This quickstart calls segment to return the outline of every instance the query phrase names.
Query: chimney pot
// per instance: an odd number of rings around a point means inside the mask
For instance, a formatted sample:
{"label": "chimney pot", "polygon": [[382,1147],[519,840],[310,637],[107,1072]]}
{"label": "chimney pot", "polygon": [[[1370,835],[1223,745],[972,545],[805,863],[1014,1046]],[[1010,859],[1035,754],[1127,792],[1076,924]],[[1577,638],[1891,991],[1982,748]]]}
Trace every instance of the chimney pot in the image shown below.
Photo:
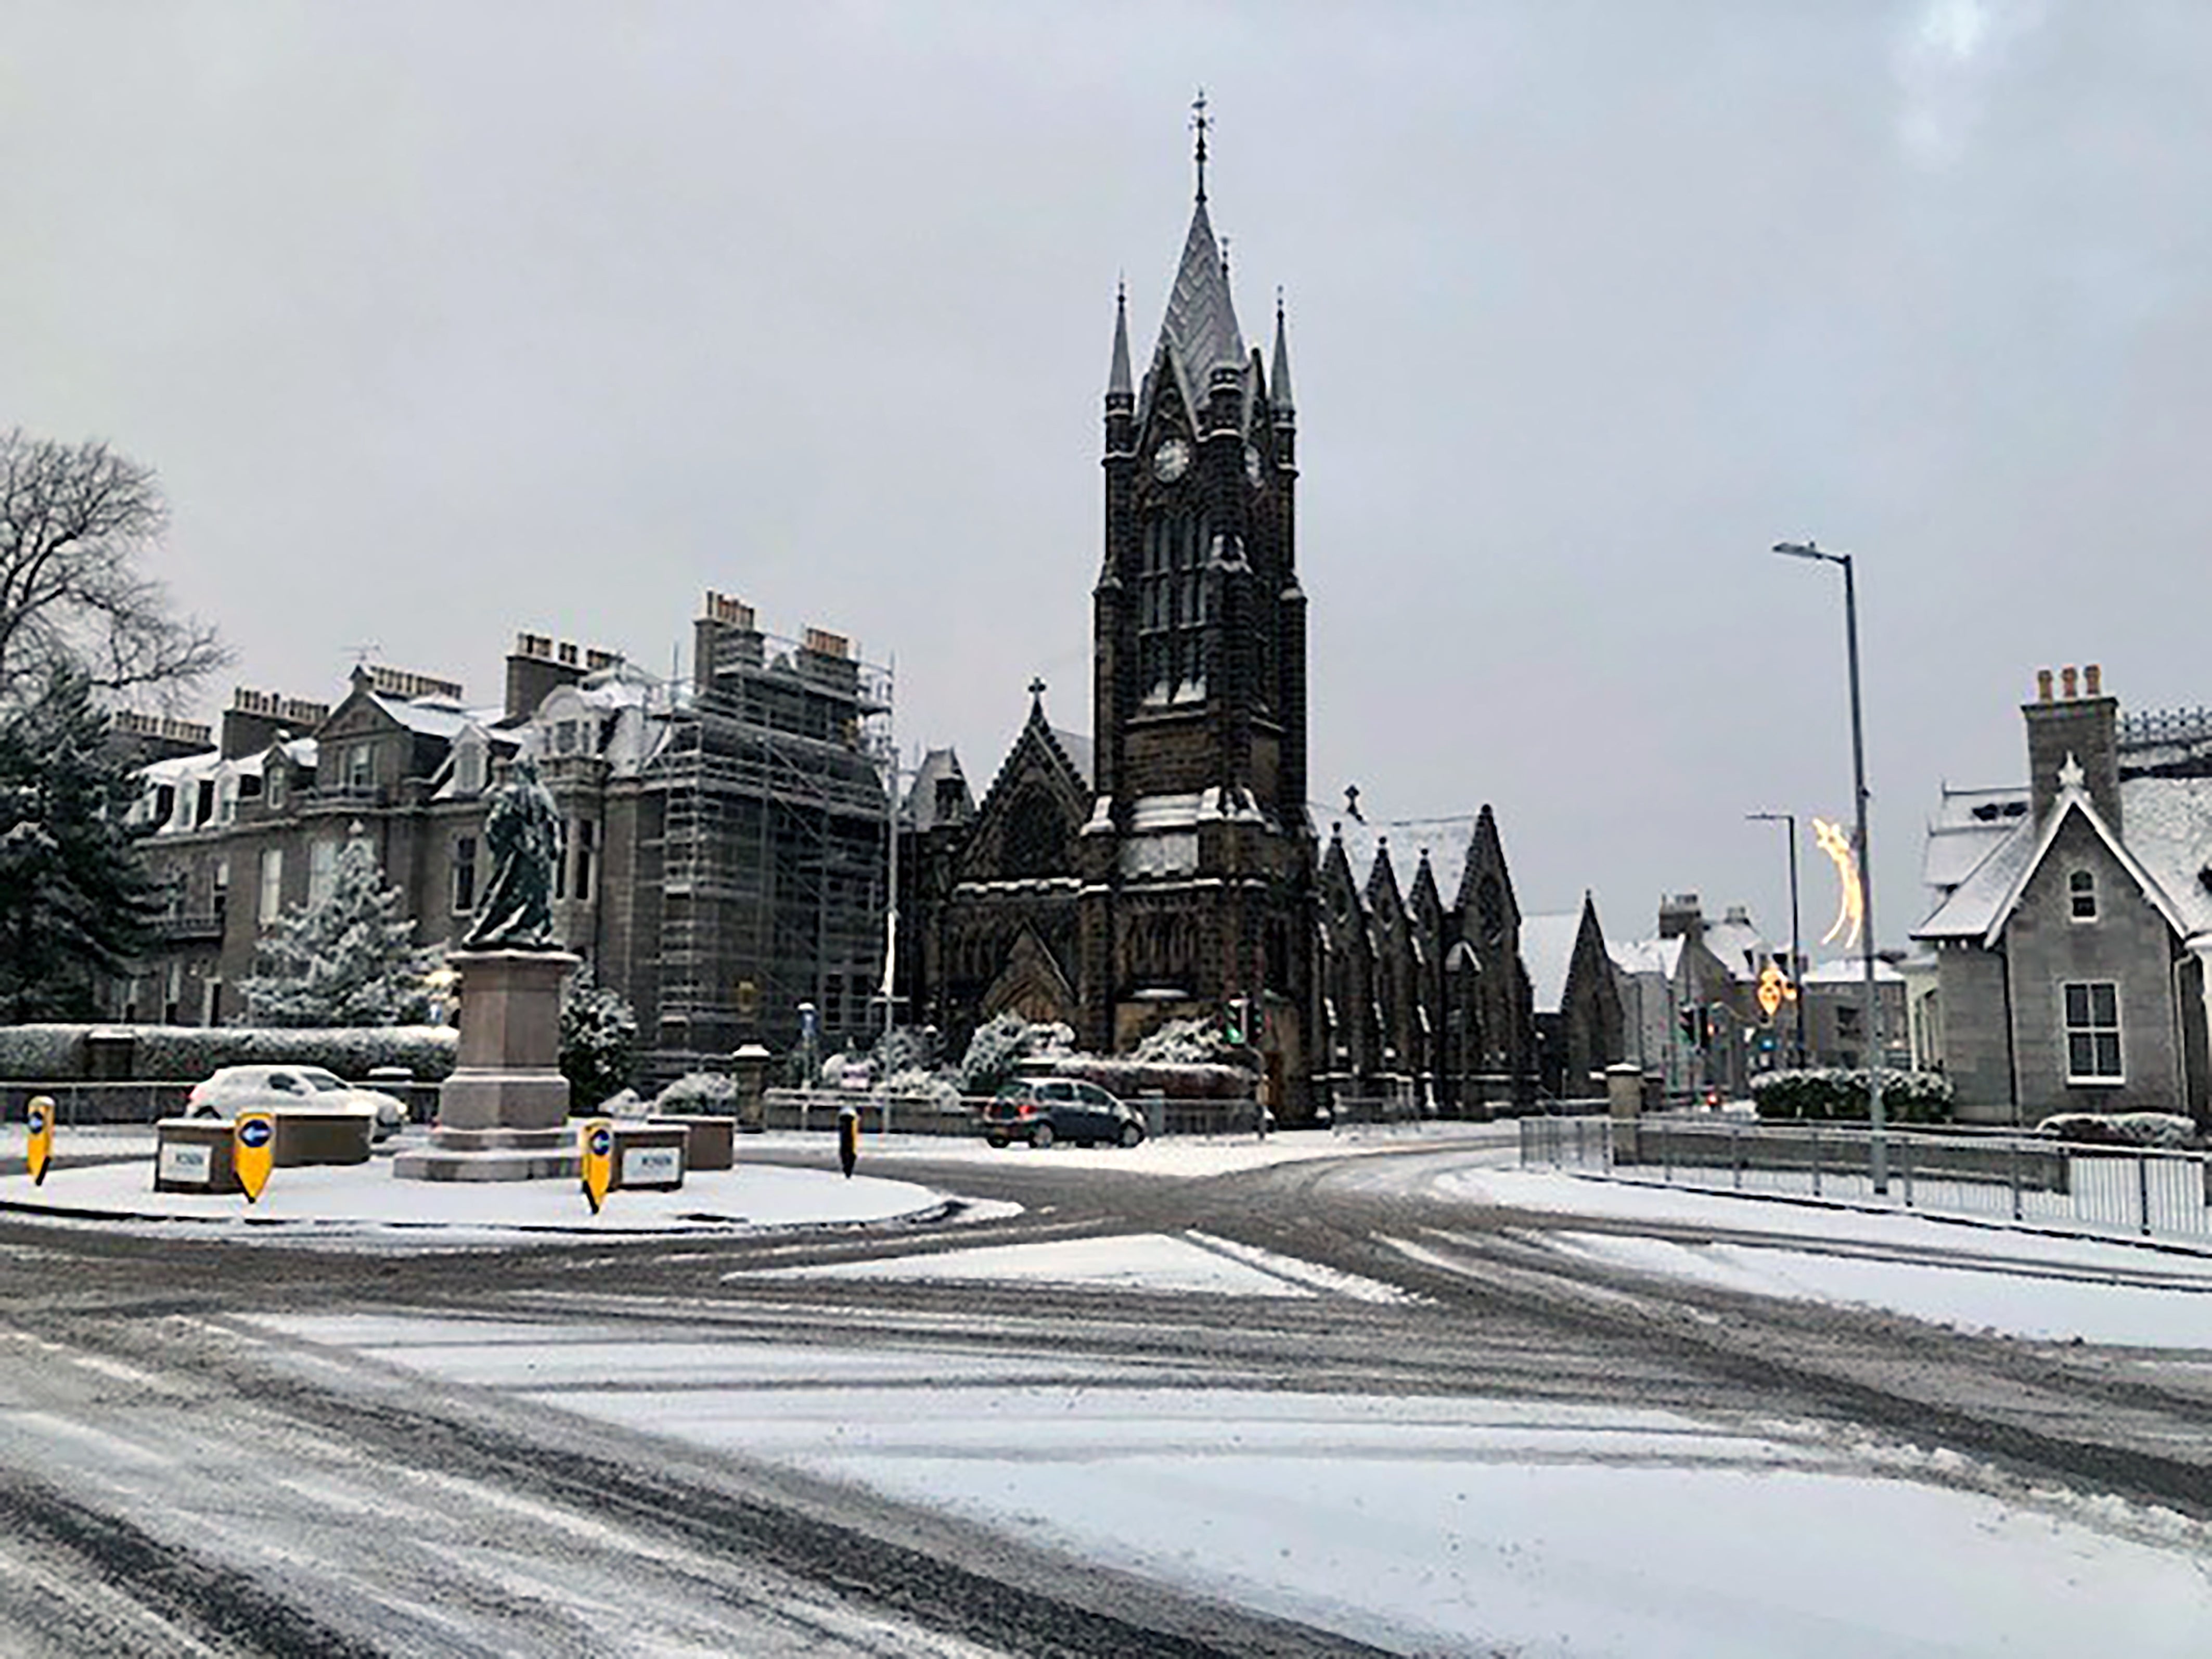
{"label": "chimney pot", "polygon": [[2084,670],[2085,692],[2090,698],[2101,696],[2101,672],[2100,665],[2091,663]]}
{"label": "chimney pot", "polygon": [[2047,703],[2052,701],[2053,687],[2053,674],[2049,668],[2037,670],[2036,681],[2039,702]]}
{"label": "chimney pot", "polygon": [[2067,665],[2061,670],[2062,700],[2069,701],[2075,700],[2077,696],[2077,671],[2073,665]]}

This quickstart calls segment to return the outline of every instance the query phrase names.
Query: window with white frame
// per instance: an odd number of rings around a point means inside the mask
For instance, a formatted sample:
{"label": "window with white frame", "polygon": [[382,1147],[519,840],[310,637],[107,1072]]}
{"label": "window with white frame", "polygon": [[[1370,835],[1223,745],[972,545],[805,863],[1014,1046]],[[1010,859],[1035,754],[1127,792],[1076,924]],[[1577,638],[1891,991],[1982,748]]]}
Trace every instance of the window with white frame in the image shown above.
{"label": "window with white frame", "polygon": [[328,900],[335,889],[339,843],[333,840],[325,839],[314,842],[310,848],[310,865],[307,902],[311,908],[319,906]]}
{"label": "window with white frame", "polygon": [[260,857],[258,902],[256,919],[263,927],[272,926],[281,915],[283,905],[283,850],[280,846],[264,848]]}
{"label": "window with white frame", "polygon": [[2112,981],[2073,981],[2062,986],[2069,1082],[2115,1083],[2124,1078],[2118,987]]}
{"label": "window with white frame", "polygon": [[2085,868],[2070,872],[2069,878],[2069,917],[2075,922],[2094,922],[2098,918],[2098,897],[2094,872]]}
{"label": "window with white frame", "polygon": [[363,744],[352,746],[348,754],[348,769],[347,783],[349,789],[364,791],[372,785],[374,775],[374,745]]}

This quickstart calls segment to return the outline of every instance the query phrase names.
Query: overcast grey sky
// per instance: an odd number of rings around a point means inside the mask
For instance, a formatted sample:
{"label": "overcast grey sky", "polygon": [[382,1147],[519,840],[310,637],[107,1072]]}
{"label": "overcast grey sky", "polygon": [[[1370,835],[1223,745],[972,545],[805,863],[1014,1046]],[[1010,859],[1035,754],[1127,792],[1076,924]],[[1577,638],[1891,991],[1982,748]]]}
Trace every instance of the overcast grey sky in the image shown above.
{"label": "overcast grey sky", "polygon": [[[361,647],[496,698],[500,660],[518,628],[609,646],[662,667],[708,586],[746,597],[780,632],[818,622],[896,661],[905,742],[952,743],[986,785],[1042,672],[1056,721],[1088,728],[1088,595],[1101,547],[1098,430],[1116,277],[1126,272],[1139,351],[1150,347],[1190,210],[1187,103],[1203,83],[1218,117],[1210,183],[1248,330],[1286,289],[1301,428],[1301,568],[1310,596],[1316,795],[1357,781],[1373,818],[1498,809],[1524,912],[1570,908],[1592,886],[1610,933],[1648,933],[1661,891],[1691,888],[1785,931],[1781,839],[1746,810],[1850,811],[1839,583],[1765,549],[1805,535],[1858,555],[1881,931],[1891,943],[1920,915],[1919,833],[1939,784],[2017,781],[2025,769],[2017,711],[2038,665],[2097,660],[2126,708],[2206,702],[2206,454],[2212,434],[2212,7],[2191,0],[1541,0],[1470,5],[163,3],[14,3],[0,67],[0,424],[112,442],[160,470],[175,519],[159,563],[184,606],[217,620],[238,651],[237,682],[329,697]],[[1807,837],[1808,917],[1820,931],[1833,893]]]}

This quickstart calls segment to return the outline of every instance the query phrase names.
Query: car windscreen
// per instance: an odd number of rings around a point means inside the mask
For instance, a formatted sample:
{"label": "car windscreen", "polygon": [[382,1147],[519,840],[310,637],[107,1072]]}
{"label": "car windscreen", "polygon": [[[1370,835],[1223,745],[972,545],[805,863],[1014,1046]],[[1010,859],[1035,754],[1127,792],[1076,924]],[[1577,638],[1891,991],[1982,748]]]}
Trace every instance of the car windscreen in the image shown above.
{"label": "car windscreen", "polygon": [[309,1070],[301,1072],[300,1075],[311,1088],[319,1092],[345,1091],[349,1085],[331,1073]]}

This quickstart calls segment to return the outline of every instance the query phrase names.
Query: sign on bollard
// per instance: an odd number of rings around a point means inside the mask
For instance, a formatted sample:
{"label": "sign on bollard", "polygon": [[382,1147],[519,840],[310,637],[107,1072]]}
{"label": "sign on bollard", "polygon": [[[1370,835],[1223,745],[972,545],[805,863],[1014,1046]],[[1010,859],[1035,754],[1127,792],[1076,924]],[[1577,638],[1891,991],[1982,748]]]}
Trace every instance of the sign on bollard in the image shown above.
{"label": "sign on bollard", "polygon": [[273,1145],[276,1134],[274,1116],[267,1112],[248,1112],[237,1116],[234,1128],[234,1170],[250,1205],[257,1200],[266,1185],[273,1165]]}
{"label": "sign on bollard", "polygon": [[52,1152],[57,1105],[51,1097],[39,1096],[29,1100],[27,1114],[27,1159],[34,1186],[42,1184]]}
{"label": "sign on bollard", "polygon": [[599,1213],[613,1178],[613,1127],[610,1120],[598,1119],[586,1121],[581,1127],[581,1153],[580,1168],[583,1189],[595,1215]]}

